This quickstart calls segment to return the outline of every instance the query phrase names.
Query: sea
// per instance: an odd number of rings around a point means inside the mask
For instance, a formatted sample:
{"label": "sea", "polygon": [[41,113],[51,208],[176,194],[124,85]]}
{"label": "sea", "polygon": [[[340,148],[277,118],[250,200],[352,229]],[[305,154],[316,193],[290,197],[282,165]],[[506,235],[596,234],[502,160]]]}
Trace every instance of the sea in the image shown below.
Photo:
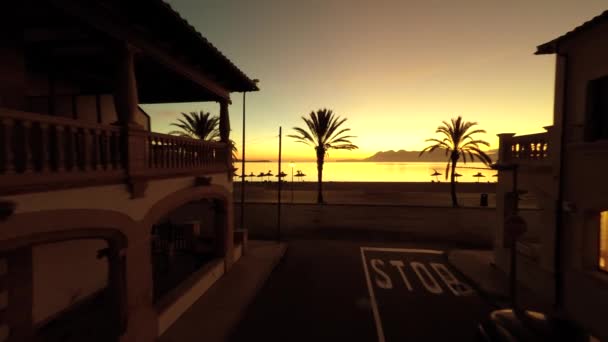
{"label": "sea", "polygon": [[[324,164],[323,181],[348,182],[429,182],[433,181],[446,182],[445,173],[446,163],[422,162],[336,162],[329,161]],[[458,162],[456,172],[462,176],[456,178],[458,182],[497,182],[496,171],[490,169],[481,162],[466,163]],[[281,171],[287,175],[283,178],[287,181],[317,181],[317,175],[316,162],[295,162],[283,161],[281,165]],[[246,162],[245,166],[246,180],[255,182],[260,181],[276,181],[278,172],[278,162]],[[241,162],[234,163],[238,169],[235,174],[241,176]],[[297,177],[298,171],[302,172],[305,176]],[[432,176],[436,171],[442,175]],[[475,177],[479,172],[483,177]],[[261,173],[272,175],[260,176]]]}

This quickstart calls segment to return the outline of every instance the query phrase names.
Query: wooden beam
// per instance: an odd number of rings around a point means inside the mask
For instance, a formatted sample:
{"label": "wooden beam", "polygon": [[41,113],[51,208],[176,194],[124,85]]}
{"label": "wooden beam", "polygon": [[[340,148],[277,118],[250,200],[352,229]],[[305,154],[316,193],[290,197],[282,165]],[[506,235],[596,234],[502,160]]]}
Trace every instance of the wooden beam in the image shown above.
{"label": "wooden beam", "polygon": [[103,15],[105,11],[101,8],[94,8],[89,4],[85,5],[82,1],[64,0],[50,0],[54,5],[72,15],[81,18],[85,22],[93,27],[110,35],[120,41],[127,41],[146,55],[150,56],[158,63],[200,85],[222,99],[229,99],[230,95],[228,90],[194,68],[180,61],[176,58],[170,55],[151,40],[127,26],[121,24],[116,21],[112,21],[111,16]]}

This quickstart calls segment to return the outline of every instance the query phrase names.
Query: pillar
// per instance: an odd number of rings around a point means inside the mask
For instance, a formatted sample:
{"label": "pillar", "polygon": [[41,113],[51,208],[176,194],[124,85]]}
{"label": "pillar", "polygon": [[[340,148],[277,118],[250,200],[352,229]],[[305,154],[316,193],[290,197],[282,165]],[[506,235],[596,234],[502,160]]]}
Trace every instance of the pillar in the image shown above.
{"label": "pillar", "polygon": [[136,128],[142,128],[136,121],[136,115],[138,111],[138,105],[139,103],[135,70],[135,53],[134,48],[127,43],[125,43],[118,48],[119,54],[117,59],[116,72],[116,86],[114,96],[114,100],[118,117],[118,122],[123,125],[130,126]]}
{"label": "pillar", "polygon": [[499,138],[498,163],[503,164],[509,163],[511,160],[511,153],[512,153],[511,149],[513,138],[515,135],[515,133],[502,133],[497,135]]}
{"label": "pillar", "polygon": [[[505,218],[511,211],[512,199],[509,194],[512,187],[512,171],[506,170],[498,170],[498,183],[496,189],[496,226],[494,246],[494,262],[499,268],[506,272],[508,271],[509,251],[504,245],[504,238]],[[498,134],[499,140],[499,147],[497,164],[502,165],[506,165],[510,163],[512,154],[511,147],[515,133],[504,133]]]}
{"label": "pillar", "polygon": [[121,336],[120,342],[151,342],[157,340],[158,330],[158,318],[156,310],[153,304],[153,283],[150,248],[150,227],[137,227],[129,236],[128,245],[126,255],[126,272],[127,325],[125,334]]}
{"label": "pillar", "polygon": [[230,128],[229,115],[229,111],[228,107],[229,105],[228,100],[221,100],[220,103],[220,124],[219,122],[220,128],[220,138],[221,142],[225,142],[225,143],[229,142]]}
{"label": "pillar", "polygon": [[123,127],[121,144],[122,146],[121,153],[125,162],[128,178],[128,187],[133,198],[142,197],[146,187],[146,183],[140,177],[147,167],[148,149],[148,138],[146,129],[136,122],[136,116],[139,110],[138,106],[139,102],[135,69],[135,49],[127,43],[123,43],[118,49],[119,53],[116,66],[116,86],[114,96],[114,100],[118,117],[118,124]]}

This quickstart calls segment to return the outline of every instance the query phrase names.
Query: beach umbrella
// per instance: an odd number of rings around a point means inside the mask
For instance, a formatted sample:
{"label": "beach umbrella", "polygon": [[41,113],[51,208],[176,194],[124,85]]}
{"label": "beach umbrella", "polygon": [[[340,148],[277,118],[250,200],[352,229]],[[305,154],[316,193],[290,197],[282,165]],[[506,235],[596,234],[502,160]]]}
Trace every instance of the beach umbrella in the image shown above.
{"label": "beach umbrella", "polygon": [[271,170],[267,170],[269,171],[264,175],[268,177],[268,179],[266,180],[270,181],[270,177],[273,176],[272,172]]}
{"label": "beach umbrella", "polygon": [[300,170],[299,169],[296,173],[295,177],[301,178],[307,176]]}
{"label": "beach umbrella", "polygon": [[479,183],[479,179],[482,177],[486,177],[480,172],[479,172],[476,174],[472,176],[477,178],[477,182]]}
{"label": "beach umbrella", "polygon": [[260,178],[260,177],[264,177],[267,175],[263,172],[261,172],[256,176]]}
{"label": "beach umbrella", "polygon": [[286,177],[288,175],[284,172],[282,170],[280,174],[275,176],[276,177],[278,177],[280,181],[280,178],[282,178]]}
{"label": "beach umbrella", "polygon": [[438,176],[443,175],[437,171],[434,169],[433,168],[434,172],[434,173],[430,175],[436,177],[436,181],[439,182],[438,180]]}

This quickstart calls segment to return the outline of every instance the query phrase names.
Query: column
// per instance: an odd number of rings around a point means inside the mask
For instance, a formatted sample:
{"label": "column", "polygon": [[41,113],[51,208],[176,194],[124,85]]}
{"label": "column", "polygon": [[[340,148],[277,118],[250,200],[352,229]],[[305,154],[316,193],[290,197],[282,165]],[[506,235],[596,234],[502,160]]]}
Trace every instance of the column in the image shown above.
{"label": "column", "polygon": [[114,100],[118,117],[118,122],[123,125],[130,126],[137,128],[142,128],[136,121],[135,117],[138,111],[138,106],[139,102],[137,88],[137,83],[135,73],[135,53],[134,48],[127,43],[119,47],[119,54],[117,62],[116,87],[114,95]]}
{"label": "column", "polygon": [[229,142],[230,128],[229,115],[229,111],[228,107],[229,103],[228,100],[221,100],[220,103],[220,138],[222,142]]}
{"label": "column", "polygon": [[223,152],[223,156],[225,161],[228,172],[228,177],[232,182],[232,154],[230,138],[229,137],[230,133],[229,110],[228,111],[229,100],[220,100],[220,138],[221,142],[228,144]]}
{"label": "column", "polygon": [[509,163],[511,160],[511,149],[514,133],[502,133],[497,135],[499,138],[499,142],[498,159],[497,163],[502,164]]}
{"label": "column", "polygon": [[116,87],[114,95],[114,100],[118,117],[118,124],[123,128],[120,141],[121,150],[120,154],[126,157],[125,163],[128,179],[128,186],[133,198],[144,196],[146,182],[140,177],[147,167],[148,152],[149,148],[147,141],[147,130],[136,122],[136,116],[139,110],[138,107],[139,102],[136,77],[135,72],[135,58],[136,50],[126,42],[118,48],[119,54],[117,62]]}

